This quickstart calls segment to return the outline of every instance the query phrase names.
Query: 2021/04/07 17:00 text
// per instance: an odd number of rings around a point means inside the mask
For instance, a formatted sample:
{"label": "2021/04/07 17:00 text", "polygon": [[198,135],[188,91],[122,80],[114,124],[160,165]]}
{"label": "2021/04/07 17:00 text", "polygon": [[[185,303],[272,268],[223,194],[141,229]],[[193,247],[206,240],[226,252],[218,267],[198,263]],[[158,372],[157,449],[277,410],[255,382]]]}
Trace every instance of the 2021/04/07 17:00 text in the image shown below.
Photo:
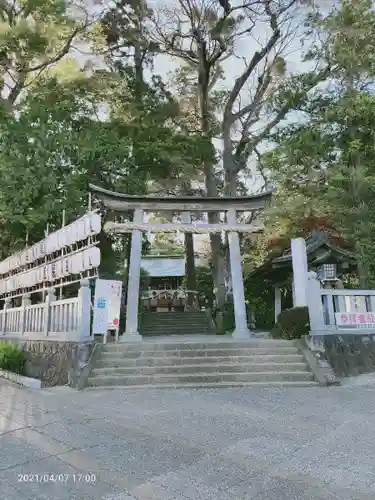
{"label": "2021/04/07 17:00 text", "polygon": [[68,483],[83,483],[94,484],[96,481],[96,474],[92,473],[81,473],[67,474],[59,473],[61,474],[49,473],[38,474],[32,473],[25,473],[17,475],[17,482],[30,483],[59,483],[63,484]]}

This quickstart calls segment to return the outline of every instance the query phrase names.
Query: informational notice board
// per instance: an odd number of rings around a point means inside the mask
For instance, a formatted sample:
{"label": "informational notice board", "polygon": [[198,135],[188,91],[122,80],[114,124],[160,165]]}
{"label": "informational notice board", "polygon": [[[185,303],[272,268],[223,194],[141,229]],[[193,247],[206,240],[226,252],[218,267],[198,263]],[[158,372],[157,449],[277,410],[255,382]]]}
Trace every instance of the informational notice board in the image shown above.
{"label": "informational notice board", "polygon": [[93,334],[103,334],[112,329],[118,329],[119,325],[122,290],[122,281],[98,279],[97,278],[95,286],[93,321],[93,326],[92,330]]}

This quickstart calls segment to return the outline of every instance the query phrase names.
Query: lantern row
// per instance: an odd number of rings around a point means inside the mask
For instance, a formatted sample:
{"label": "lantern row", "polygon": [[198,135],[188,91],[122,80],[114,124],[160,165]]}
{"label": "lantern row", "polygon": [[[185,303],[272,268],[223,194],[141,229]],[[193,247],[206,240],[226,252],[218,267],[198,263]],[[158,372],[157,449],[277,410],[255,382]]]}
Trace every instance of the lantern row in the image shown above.
{"label": "lantern row", "polygon": [[95,213],[87,213],[81,218],[53,233],[31,247],[24,250],[0,262],[0,275],[6,274],[16,269],[32,263],[56,252],[100,233],[101,229],[101,218],[99,214]]}
{"label": "lantern row", "polygon": [[42,283],[47,282],[52,283],[58,280],[71,275],[76,275],[88,270],[99,267],[100,263],[100,249],[96,247],[92,247],[69,256],[64,257],[50,264],[42,265],[0,281],[0,295],[8,294],[17,290],[31,288]]}

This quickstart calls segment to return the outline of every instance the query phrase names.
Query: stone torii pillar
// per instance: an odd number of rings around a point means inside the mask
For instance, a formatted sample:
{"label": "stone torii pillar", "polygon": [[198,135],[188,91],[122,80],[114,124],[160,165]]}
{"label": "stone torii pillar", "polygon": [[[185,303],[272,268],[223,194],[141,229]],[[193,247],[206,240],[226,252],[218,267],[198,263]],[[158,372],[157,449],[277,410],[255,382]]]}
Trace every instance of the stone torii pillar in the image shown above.
{"label": "stone torii pillar", "polygon": [[[233,339],[248,339],[249,337],[255,335],[248,329],[247,322],[247,317],[243,278],[242,261],[239,236],[238,232],[229,232],[228,234],[230,263],[232,279],[232,287],[234,307],[235,317],[235,329],[232,334]],[[229,224],[235,226],[237,223],[237,213],[235,209],[229,209],[227,216]]]}
{"label": "stone torii pillar", "polygon": [[[142,336],[139,334],[138,327],[139,299],[140,276],[142,249],[142,231],[138,230],[133,230],[131,237],[131,243],[130,262],[128,272],[128,286],[127,297],[126,320],[126,328],[124,333],[121,338],[121,342],[130,341],[138,341],[142,340]],[[143,220],[143,210],[138,208],[134,212],[133,223],[142,224]]]}

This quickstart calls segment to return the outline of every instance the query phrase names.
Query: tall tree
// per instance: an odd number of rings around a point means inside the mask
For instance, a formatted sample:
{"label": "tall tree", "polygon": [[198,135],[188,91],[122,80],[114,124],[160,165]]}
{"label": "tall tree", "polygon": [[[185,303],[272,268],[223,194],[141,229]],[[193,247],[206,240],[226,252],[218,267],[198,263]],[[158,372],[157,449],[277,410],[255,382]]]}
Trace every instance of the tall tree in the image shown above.
{"label": "tall tree", "polygon": [[[217,136],[221,141],[221,163],[205,162],[204,169],[207,196],[217,196],[223,183],[224,193],[233,196],[238,195],[240,174],[248,174],[249,161],[268,140],[273,130],[290,112],[299,108],[303,103],[309,90],[327,76],[328,66],[300,75],[287,75],[284,53],[292,35],[305,35],[297,30],[306,11],[295,11],[300,3],[296,0],[284,0],[277,2],[266,0],[244,2],[237,5],[226,3],[224,8],[207,0],[176,0],[168,10],[160,10],[154,18],[154,39],[168,54],[185,62],[195,74],[199,106],[199,119],[200,131],[213,144]],[[222,307],[225,297],[224,252],[220,235],[211,235],[213,266],[218,305]],[[232,78],[223,83],[225,62],[239,58],[238,47],[244,39],[254,48],[254,37],[258,42],[249,57],[243,57],[244,67]],[[221,105],[212,110],[212,99],[217,96],[221,83]],[[216,222],[219,214],[210,214],[210,222]],[[219,131],[217,125],[219,119]]]}
{"label": "tall tree", "polygon": [[357,254],[360,280],[363,287],[368,287],[368,273],[374,280],[375,270],[373,265],[374,229],[375,220],[372,201],[374,194],[374,170],[373,166],[375,123],[374,116],[375,103],[372,88],[375,75],[373,61],[375,46],[374,15],[371,2],[366,0],[355,2],[347,0],[326,16],[316,16],[312,21],[320,31],[322,43],[315,48],[315,54],[326,59],[332,69],[331,86],[322,88],[309,98],[305,107],[304,121],[286,125],[274,138],[277,147],[262,159],[272,171],[280,189],[268,216],[273,229],[284,237],[322,226],[345,239]]}
{"label": "tall tree", "polygon": [[64,1],[56,0],[47,1],[29,0],[18,2],[3,0],[0,4],[0,76],[1,98],[3,102],[9,106],[14,106],[24,91],[28,90],[42,74],[69,54],[74,43],[82,39],[95,19],[87,13],[83,7],[76,7]]}

